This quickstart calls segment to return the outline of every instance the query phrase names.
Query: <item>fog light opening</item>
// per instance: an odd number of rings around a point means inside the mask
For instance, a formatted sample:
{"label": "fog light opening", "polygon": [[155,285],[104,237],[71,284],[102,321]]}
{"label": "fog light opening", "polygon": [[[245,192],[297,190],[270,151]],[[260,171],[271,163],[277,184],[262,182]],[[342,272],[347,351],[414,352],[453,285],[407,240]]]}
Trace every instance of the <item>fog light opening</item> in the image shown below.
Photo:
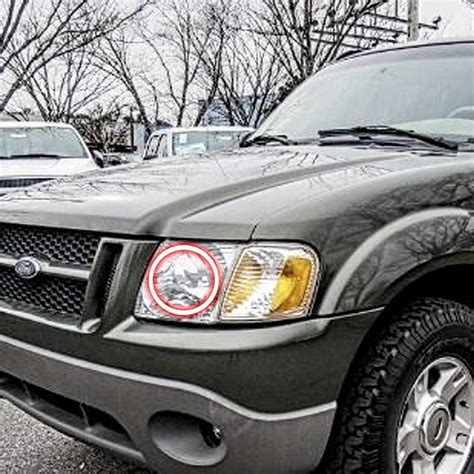
{"label": "fog light opening", "polygon": [[220,446],[222,442],[223,434],[221,429],[207,422],[203,421],[200,424],[200,428],[203,439],[206,444],[211,448],[216,448]]}
{"label": "fog light opening", "polygon": [[183,464],[194,466],[212,466],[221,462],[227,454],[227,448],[222,429],[204,419],[183,413],[175,412],[159,412],[150,420],[151,437],[156,447],[169,457]]}

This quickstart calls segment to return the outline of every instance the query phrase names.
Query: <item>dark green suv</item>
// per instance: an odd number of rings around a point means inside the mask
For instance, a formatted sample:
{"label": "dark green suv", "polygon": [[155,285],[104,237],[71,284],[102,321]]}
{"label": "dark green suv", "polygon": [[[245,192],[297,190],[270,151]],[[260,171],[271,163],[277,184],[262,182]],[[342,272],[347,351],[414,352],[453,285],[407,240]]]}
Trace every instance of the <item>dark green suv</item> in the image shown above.
{"label": "dark green suv", "polygon": [[474,386],[474,42],[461,40],[400,46],[357,54],[328,66],[296,90],[237,151],[131,165],[62,179],[0,198],[0,395],[44,422],[68,434],[156,468],[160,472],[282,473],[312,471],[350,473],[452,474],[473,472]]}

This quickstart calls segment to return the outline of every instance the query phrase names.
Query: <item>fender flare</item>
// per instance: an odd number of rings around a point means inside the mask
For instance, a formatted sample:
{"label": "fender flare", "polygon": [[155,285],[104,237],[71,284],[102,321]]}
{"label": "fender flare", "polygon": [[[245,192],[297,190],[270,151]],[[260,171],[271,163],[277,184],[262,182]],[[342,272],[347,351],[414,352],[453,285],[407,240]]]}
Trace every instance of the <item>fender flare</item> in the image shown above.
{"label": "fender flare", "polygon": [[[459,256],[474,252],[474,221],[468,211],[452,207],[426,210],[407,215],[382,227],[363,242],[343,264],[330,283],[319,307],[318,315],[323,316],[366,310],[372,308],[385,306],[396,293],[418,278],[455,260],[460,263]],[[474,257],[470,255],[469,262]]]}

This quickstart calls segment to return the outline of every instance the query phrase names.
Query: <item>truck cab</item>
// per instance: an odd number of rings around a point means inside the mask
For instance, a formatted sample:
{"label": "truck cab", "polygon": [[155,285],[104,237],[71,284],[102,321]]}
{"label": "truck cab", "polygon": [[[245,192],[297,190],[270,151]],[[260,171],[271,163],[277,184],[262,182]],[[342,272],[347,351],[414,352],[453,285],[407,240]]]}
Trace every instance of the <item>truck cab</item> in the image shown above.
{"label": "truck cab", "polygon": [[212,127],[172,128],[158,130],[152,134],[148,141],[143,159],[148,160],[158,158],[181,157],[196,154],[203,154],[214,151],[236,148],[244,136],[254,131],[254,129],[249,127],[237,127],[216,126]]}

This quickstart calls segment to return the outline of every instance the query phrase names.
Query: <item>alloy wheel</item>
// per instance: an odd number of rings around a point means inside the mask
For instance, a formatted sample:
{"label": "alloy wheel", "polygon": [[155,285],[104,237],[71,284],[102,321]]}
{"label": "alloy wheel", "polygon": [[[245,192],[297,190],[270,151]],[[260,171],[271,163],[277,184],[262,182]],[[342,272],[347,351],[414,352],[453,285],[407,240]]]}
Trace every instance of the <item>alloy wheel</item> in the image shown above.
{"label": "alloy wheel", "polygon": [[474,430],[474,398],[473,377],[465,363],[455,357],[444,357],[438,359],[425,368],[414,383],[405,400],[398,425],[397,442],[397,458],[399,474],[461,474],[468,463],[473,446]]}

